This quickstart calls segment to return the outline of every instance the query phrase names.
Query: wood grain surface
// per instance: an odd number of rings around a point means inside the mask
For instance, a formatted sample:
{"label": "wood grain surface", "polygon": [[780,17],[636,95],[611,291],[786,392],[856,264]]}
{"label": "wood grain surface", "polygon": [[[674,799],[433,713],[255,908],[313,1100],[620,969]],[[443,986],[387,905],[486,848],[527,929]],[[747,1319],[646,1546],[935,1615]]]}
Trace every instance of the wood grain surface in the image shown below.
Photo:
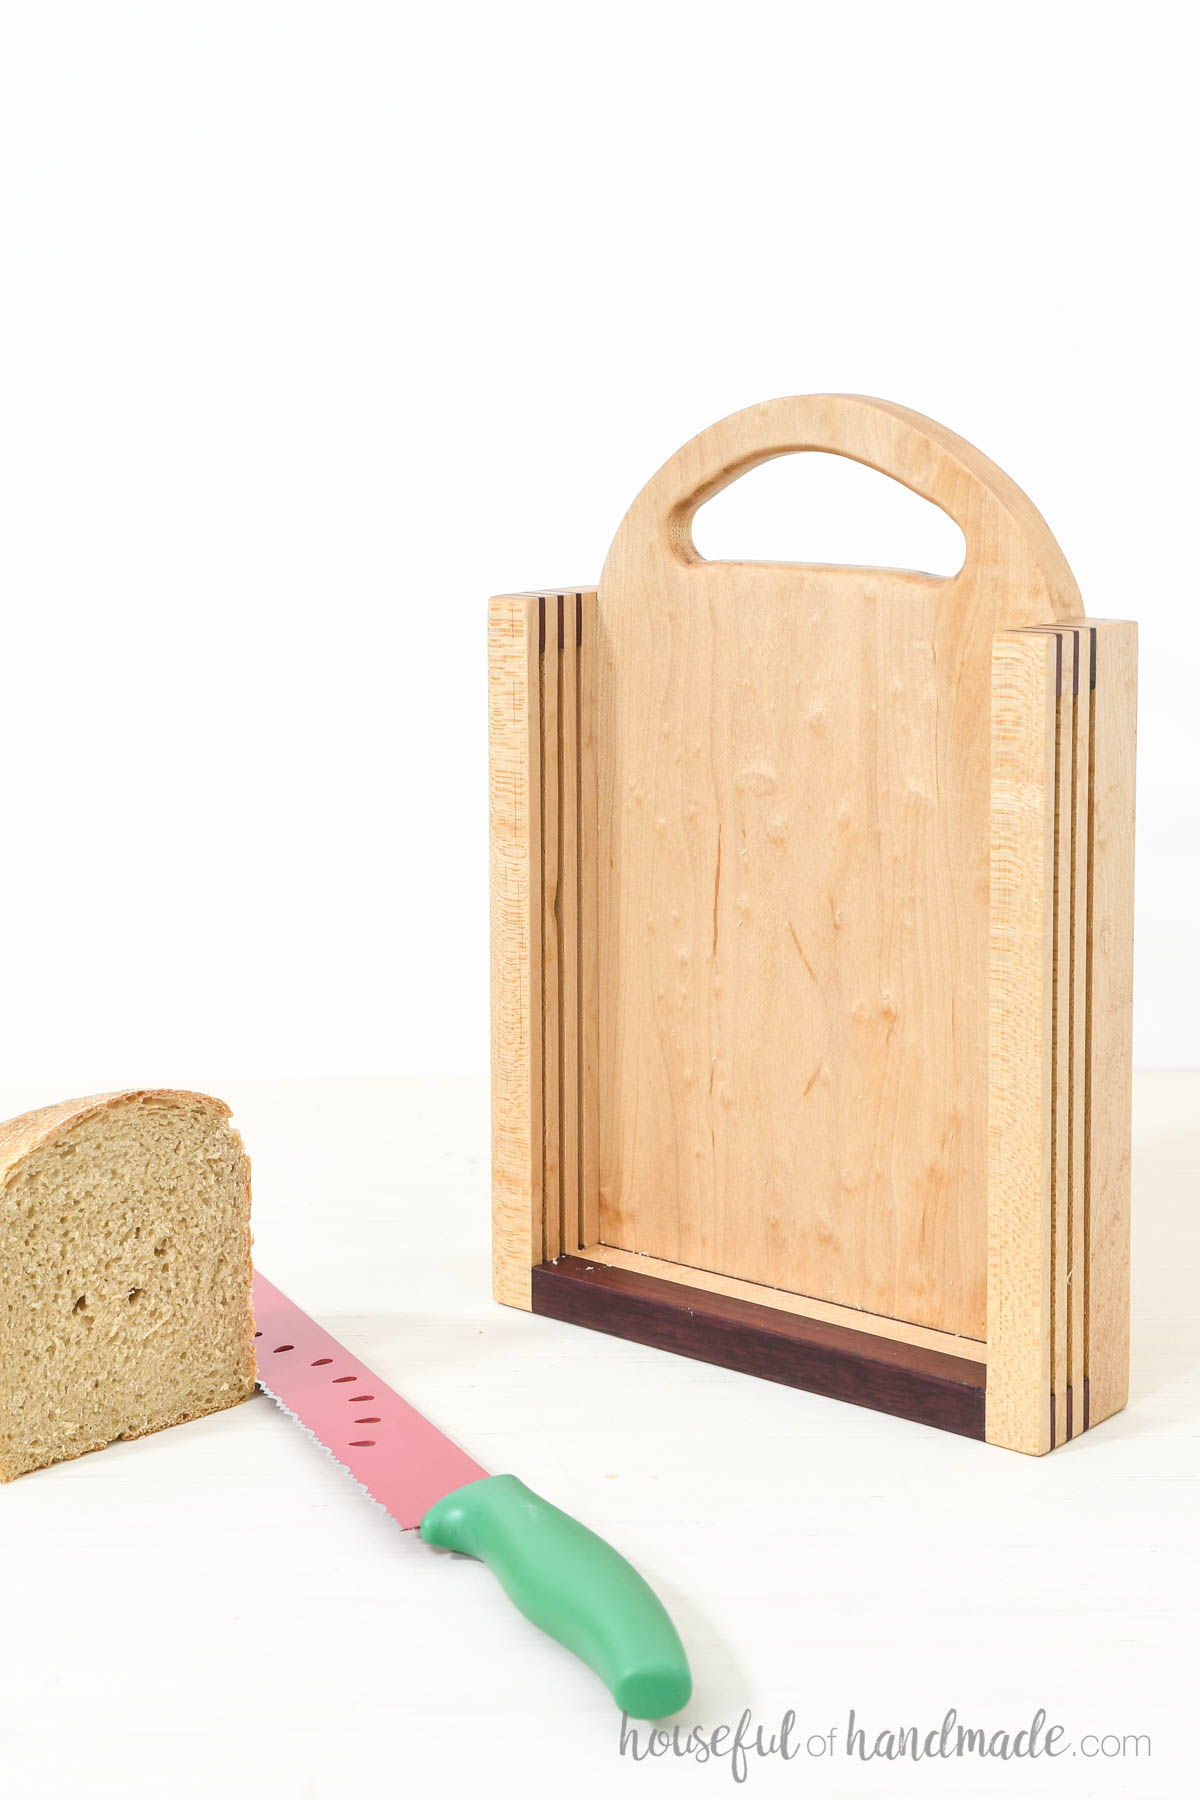
{"label": "wood grain surface", "polygon": [[530,1269],[543,1256],[542,993],[543,953],[540,904],[541,768],[539,682],[538,601],[536,595],[495,596],[488,605],[490,830],[493,1287],[497,1300],[527,1309],[530,1304]]}
{"label": "wood grain surface", "polygon": [[[1128,1371],[1128,1209],[1135,628],[1086,620],[1063,556],[1030,501],[987,459],[935,423],[882,402],[827,395],[754,407],[693,439],[644,489],[619,530],[598,588],[568,587],[491,602],[494,1266],[497,1297],[528,1309],[537,1285],[594,1315],[623,1284],[597,1277],[585,1299],[541,1268],[571,1258],[659,1284],[653,1307],[619,1305],[657,1342],[664,1285],[708,1297],[674,1344],[707,1357],[716,1301],[739,1306],[737,1367],[762,1364],[739,1334],[790,1331],[773,1314],[986,1366],[986,1437],[1036,1456],[1123,1405]],[[702,501],[765,457],[819,448],[868,462],[943,507],[964,531],[966,561],[948,580],[907,571],[701,561],[690,524]],[[771,1377],[834,1392],[830,1371],[788,1351]]]}
{"label": "wood grain surface", "polygon": [[1095,621],[1095,678],[1092,725],[1092,802],[1089,1061],[1087,1363],[1090,1424],[1095,1424],[1126,1405],[1129,1377],[1130,1154],[1132,1071],[1133,912],[1137,670],[1137,626],[1129,622]]}
{"label": "wood grain surface", "polygon": [[988,1359],[985,1342],[944,1332],[779,1289],[751,1283],[593,1242],[582,1245],[577,1254],[587,1261],[684,1284],[689,1287],[748,1301],[756,1305],[790,1312],[800,1316],[915,1345],[983,1363]]}
{"label": "wood grain surface", "polygon": [[[1081,608],[1066,562],[1030,502],[985,457],[933,422],[878,401],[826,395],[768,403],[722,422],[679,451],[639,496],[616,537],[599,584],[596,711],[599,786],[600,1240],[610,1244],[980,1339],[986,1336],[988,867],[991,649],[996,630],[1050,621]],[[943,507],[964,529],[967,561],[949,581],[906,571],[702,562],[691,546],[690,521],[699,503],[772,454],[826,449],[871,464]]]}
{"label": "wood grain surface", "polygon": [[595,975],[595,742],[586,692],[584,612],[594,605],[595,588],[570,588],[492,598],[489,609],[489,702],[492,946],[493,1285],[497,1299],[528,1309],[532,1265],[580,1245],[585,1227],[585,1196],[596,1194],[598,1092]]}
{"label": "wood grain surface", "polygon": [[1056,1071],[1053,1053],[1057,642],[1051,634],[1018,631],[996,635],[993,658],[991,864],[991,972],[989,985],[988,1308],[987,1436],[990,1441],[1038,1455],[1051,1447],[1053,1109]]}

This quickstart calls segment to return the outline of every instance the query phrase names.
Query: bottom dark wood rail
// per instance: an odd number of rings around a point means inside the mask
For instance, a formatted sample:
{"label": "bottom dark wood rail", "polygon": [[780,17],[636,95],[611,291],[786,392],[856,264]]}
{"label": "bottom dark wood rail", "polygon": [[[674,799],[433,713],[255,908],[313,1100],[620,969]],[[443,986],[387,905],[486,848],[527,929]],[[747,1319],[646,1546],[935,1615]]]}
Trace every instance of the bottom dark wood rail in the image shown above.
{"label": "bottom dark wood rail", "polygon": [[983,1364],[666,1280],[565,1255],[532,1269],[533,1312],[978,1439],[984,1439],[986,1368]]}

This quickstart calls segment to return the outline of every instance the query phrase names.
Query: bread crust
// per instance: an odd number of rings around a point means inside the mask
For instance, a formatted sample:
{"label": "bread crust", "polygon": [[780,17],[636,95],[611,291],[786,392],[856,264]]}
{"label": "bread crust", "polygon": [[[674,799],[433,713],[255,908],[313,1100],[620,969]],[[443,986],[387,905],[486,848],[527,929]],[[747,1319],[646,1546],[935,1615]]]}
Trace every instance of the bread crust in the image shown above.
{"label": "bread crust", "polygon": [[[108,1112],[144,1103],[183,1106],[205,1111],[221,1122],[231,1117],[231,1107],[219,1098],[190,1090],[133,1089],[68,1100],[25,1113],[0,1124],[0,1194],[4,1191],[27,1157],[86,1120]],[[115,1438],[82,1446],[75,1450],[49,1457],[41,1463],[10,1470],[0,1457],[0,1485],[28,1473],[105,1448],[108,1443],[145,1436],[241,1403],[253,1393],[257,1382],[257,1360],[254,1341],[250,1215],[251,1197],[251,1163],[236,1129],[233,1133],[239,1147],[238,1177],[241,1190],[244,1252],[242,1262],[246,1299],[244,1346],[238,1369],[239,1387],[226,1401],[198,1412],[191,1411],[142,1429],[123,1431]]]}
{"label": "bread crust", "polygon": [[6,1185],[17,1165],[31,1152],[42,1147],[75,1125],[89,1118],[124,1105],[144,1101],[175,1103],[196,1103],[224,1118],[231,1117],[231,1108],[219,1098],[188,1090],[143,1089],[119,1091],[69,1100],[31,1111],[0,1123],[0,1189]]}

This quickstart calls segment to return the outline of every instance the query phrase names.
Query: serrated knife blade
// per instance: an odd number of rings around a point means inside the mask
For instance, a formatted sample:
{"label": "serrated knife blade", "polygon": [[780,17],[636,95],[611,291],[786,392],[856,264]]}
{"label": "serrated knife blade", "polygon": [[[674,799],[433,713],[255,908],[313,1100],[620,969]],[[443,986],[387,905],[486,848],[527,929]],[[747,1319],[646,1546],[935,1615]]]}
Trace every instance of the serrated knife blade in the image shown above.
{"label": "serrated knife blade", "polygon": [[259,1385],[406,1529],[417,1528],[426,1542],[484,1560],[525,1617],[575,1653],[601,1676],[624,1711],[640,1718],[661,1718],[679,1710],[691,1695],[691,1677],[682,1643],[664,1607],[642,1576],[603,1539],[508,1475],[492,1476],[256,1270],[253,1283]]}
{"label": "serrated knife blade", "polygon": [[253,1283],[259,1385],[298,1422],[302,1424],[404,1529],[416,1529],[433,1504],[455,1489],[487,1477],[487,1472],[256,1270]]}

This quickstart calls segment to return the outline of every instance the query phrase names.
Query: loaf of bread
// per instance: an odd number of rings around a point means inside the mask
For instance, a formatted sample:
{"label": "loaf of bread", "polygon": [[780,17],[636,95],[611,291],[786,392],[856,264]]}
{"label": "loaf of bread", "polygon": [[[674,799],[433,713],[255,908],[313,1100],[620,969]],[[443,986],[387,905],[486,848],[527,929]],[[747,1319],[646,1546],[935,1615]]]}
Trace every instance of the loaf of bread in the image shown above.
{"label": "loaf of bread", "polygon": [[234,1405],[253,1392],[256,1368],[251,1292],[250,1164],[224,1102],[194,1093],[147,1089],[69,1101],[0,1124],[0,1480]]}

